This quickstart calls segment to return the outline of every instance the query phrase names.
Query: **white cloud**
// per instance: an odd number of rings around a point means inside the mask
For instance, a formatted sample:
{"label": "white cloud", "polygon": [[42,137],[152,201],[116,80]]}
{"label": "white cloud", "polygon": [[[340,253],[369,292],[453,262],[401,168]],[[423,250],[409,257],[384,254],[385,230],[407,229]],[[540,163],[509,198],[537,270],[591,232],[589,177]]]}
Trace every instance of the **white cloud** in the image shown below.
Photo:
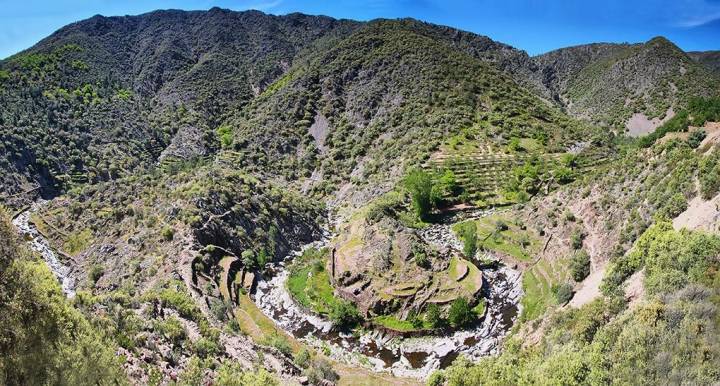
{"label": "white cloud", "polygon": [[677,11],[674,25],[678,27],[689,28],[698,27],[715,21],[720,19],[720,5],[717,1],[699,0],[688,0],[684,1],[680,1],[676,4],[680,7]]}

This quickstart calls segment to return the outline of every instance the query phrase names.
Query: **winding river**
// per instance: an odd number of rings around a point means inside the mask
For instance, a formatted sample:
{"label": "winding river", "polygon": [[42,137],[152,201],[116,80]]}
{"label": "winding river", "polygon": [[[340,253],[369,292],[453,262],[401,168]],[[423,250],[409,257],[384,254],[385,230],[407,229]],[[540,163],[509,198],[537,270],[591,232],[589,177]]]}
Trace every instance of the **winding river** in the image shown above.
{"label": "winding river", "polygon": [[[270,278],[259,282],[253,299],[259,308],[282,329],[337,360],[349,364],[404,377],[425,378],[435,370],[446,367],[461,354],[472,360],[499,353],[500,344],[515,322],[520,311],[520,299],[522,295],[520,272],[501,265],[497,268],[483,268],[484,282],[482,291],[486,301],[486,314],[471,328],[442,336],[406,337],[387,334],[381,331],[366,331],[362,333],[348,334],[333,330],[331,322],[302,308],[293,299],[285,287],[290,271],[285,267],[309,247],[322,248],[328,245],[332,235],[326,231],[322,240],[306,245],[300,250],[292,253],[274,267],[274,275]],[[75,281],[68,266],[64,265],[46,239],[30,221],[31,214],[41,206],[43,202],[37,202],[29,209],[16,216],[12,222],[25,238],[32,249],[39,253],[61,284],[63,292],[71,299],[75,294]],[[472,212],[447,219],[443,222],[424,229],[419,233],[426,241],[440,249],[460,250],[461,244],[451,230],[451,225],[457,221],[485,216],[491,212]],[[490,254],[483,257],[490,260],[496,258]]]}
{"label": "winding river", "polygon": [[[289,272],[286,266],[309,247],[321,248],[328,245],[331,235],[327,232],[323,240],[309,244],[286,257],[284,261],[274,266],[274,275],[270,278],[259,282],[253,299],[262,312],[288,333],[342,362],[405,377],[426,378],[432,371],[446,367],[461,354],[474,361],[485,356],[498,354],[501,342],[511,329],[520,312],[520,299],[522,295],[520,272],[501,265],[497,268],[483,268],[484,281],[483,294],[486,299],[486,313],[475,325],[468,329],[441,336],[409,337],[391,336],[380,331],[367,331],[360,334],[345,334],[332,329],[332,324],[327,320],[301,307],[293,300],[286,287]],[[457,251],[462,247],[450,228],[454,222],[488,215],[492,212],[477,211],[455,216],[418,232],[427,242],[441,249],[449,248]],[[493,255],[487,254],[484,258],[497,260]]]}
{"label": "winding river", "polygon": [[75,280],[70,276],[71,272],[70,268],[63,264],[47,240],[30,221],[30,217],[33,212],[37,211],[43,203],[41,200],[32,205],[29,209],[22,212],[12,220],[13,225],[17,228],[19,232],[27,241],[32,250],[38,252],[61,284],[62,290],[69,299],[75,297]]}

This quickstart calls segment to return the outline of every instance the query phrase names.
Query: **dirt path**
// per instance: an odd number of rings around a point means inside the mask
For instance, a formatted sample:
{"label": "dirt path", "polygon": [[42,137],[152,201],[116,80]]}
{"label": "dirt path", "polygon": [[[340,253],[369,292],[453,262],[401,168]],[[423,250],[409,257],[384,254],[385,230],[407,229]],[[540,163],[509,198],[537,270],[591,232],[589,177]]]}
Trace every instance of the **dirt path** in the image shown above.
{"label": "dirt path", "polygon": [[718,221],[720,218],[720,194],[710,200],[706,201],[699,196],[694,198],[688,202],[688,206],[686,210],[673,220],[673,227],[677,230],[684,228],[691,230],[701,230],[718,233]]}
{"label": "dirt path", "polygon": [[590,302],[601,295],[600,285],[604,276],[607,265],[605,261],[600,267],[593,272],[584,280],[580,289],[576,292],[574,296],[568,304],[569,307],[578,308]]}

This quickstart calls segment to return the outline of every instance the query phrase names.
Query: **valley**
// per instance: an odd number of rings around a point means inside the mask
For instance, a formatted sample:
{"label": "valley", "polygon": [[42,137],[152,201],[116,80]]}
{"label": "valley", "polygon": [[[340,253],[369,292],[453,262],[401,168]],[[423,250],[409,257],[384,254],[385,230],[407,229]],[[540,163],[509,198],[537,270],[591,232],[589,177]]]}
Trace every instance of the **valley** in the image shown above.
{"label": "valley", "polygon": [[662,36],[636,44],[601,43],[564,48],[536,56],[476,34],[412,19],[356,21],[295,13],[283,16],[215,8],[208,11],[156,11],[137,16],[95,17],[66,26],[34,46],[0,62],[0,322],[14,333],[0,332],[0,384],[43,384],[65,379],[74,384],[201,385],[356,385],[657,384],[711,384],[720,381],[719,305],[720,85],[714,53],[687,53]]}

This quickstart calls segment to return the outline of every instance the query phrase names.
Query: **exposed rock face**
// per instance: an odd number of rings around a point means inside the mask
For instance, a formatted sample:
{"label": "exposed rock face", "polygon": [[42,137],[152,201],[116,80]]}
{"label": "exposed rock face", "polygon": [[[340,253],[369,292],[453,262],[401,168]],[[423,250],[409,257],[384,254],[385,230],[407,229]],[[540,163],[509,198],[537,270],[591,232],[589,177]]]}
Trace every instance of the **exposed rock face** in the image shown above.
{"label": "exposed rock face", "polygon": [[626,124],[627,134],[632,137],[639,137],[651,133],[661,125],[674,116],[674,112],[671,106],[662,118],[658,117],[650,119],[643,113],[636,113],[630,118]]}
{"label": "exposed rock face", "polygon": [[159,161],[176,159],[187,160],[193,159],[205,156],[209,154],[209,150],[206,142],[204,139],[204,133],[202,129],[194,126],[182,126],[173,137],[168,147],[163,150],[159,157]]}

